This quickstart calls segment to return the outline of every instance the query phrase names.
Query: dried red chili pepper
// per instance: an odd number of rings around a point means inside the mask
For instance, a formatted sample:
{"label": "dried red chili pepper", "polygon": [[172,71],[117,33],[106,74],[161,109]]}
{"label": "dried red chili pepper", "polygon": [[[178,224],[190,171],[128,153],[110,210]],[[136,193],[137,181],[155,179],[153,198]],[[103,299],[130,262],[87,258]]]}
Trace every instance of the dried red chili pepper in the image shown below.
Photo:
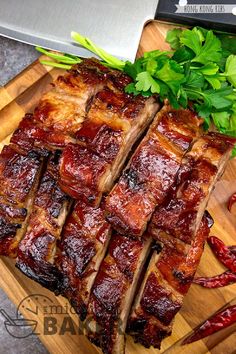
{"label": "dried red chili pepper", "polygon": [[212,236],[207,239],[208,243],[210,246],[215,255],[221,263],[227,267],[227,268],[233,272],[236,272],[236,258],[235,254],[230,251],[229,247],[224,244],[221,240],[214,236]]}
{"label": "dried red chili pepper", "polygon": [[236,203],[236,193],[235,193],[229,198],[228,202],[228,206],[227,206],[229,211],[231,211],[233,204]]}
{"label": "dried red chili pepper", "polygon": [[193,333],[185,339],[182,343],[182,345],[191,343],[204,338],[218,331],[231,325],[236,322],[236,305],[232,305],[218,312],[208,319],[202,324],[195,329]]}
{"label": "dried red chili pepper", "polygon": [[236,273],[234,273],[230,271],[227,271],[223,273],[222,274],[211,277],[198,277],[193,280],[193,283],[200,285],[207,288],[217,288],[226,286],[232,284],[236,282]]}

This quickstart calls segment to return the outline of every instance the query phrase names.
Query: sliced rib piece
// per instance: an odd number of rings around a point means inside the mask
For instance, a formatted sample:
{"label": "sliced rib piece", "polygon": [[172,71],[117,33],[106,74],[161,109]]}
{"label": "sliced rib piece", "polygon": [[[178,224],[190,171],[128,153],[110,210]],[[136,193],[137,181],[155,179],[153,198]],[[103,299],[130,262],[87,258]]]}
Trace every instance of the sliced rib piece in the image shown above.
{"label": "sliced rib piece", "polygon": [[103,261],[100,268],[93,287],[89,302],[87,319],[86,320],[86,327],[87,335],[91,342],[101,347],[104,353],[122,354],[125,350],[125,332],[127,319],[136,287],[139,278],[149,251],[152,240],[145,234],[141,240],[135,239],[132,240],[122,235],[113,234],[109,247],[108,254]]}
{"label": "sliced rib piece", "polygon": [[56,264],[62,274],[62,280],[60,288],[60,293],[67,297],[82,320],[86,317],[88,302],[91,288],[100,265],[104,257],[110,239],[111,227],[106,221],[102,209],[89,206],[79,200],[75,205],[71,214],[67,220],[63,230],[61,240],[58,245],[59,250],[56,262]]}
{"label": "sliced rib piece", "polygon": [[170,195],[165,199],[164,203],[157,208],[153,216],[149,230],[153,237],[160,241],[167,242],[167,238],[175,242],[176,238],[190,245],[193,237],[195,237],[195,232],[198,228],[212,191],[217,181],[221,177],[231,153],[233,145],[235,141],[223,135],[216,133],[208,133],[197,140],[193,145],[191,150],[184,157],[183,162],[179,171],[177,181],[174,189]]}
{"label": "sliced rib piece", "polygon": [[152,346],[156,348],[160,348],[161,341],[167,336],[171,334],[174,317],[181,307],[183,303],[184,296],[187,292],[190,286],[200,259],[204,247],[204,243],[209,233],[209,228],[205,217],[202,222],[194,240],[186,253],[187,254],[179,253],[175,248],[164,246],[160,253],[154,252],[149,263],[148,269],[140,289],[134,303],[129,319],[127,331],[134,337],[135,342],[139,342],[146,347]]}
{"label": "sliced rib piece", "polygon": [[173,318],[182,306],[183,296],[187,293],[202,254],[205,240],[209,232],[209,227],[212,223],[207,215],[203,216],[211,192],[215,184],[223,172],[232,150],[234,141],[224,136],[214,133],[210,133],[196,140],[189,152],[185,155],[180,168],[176,182],[171,192],[166,198],[162,205],[157,208],[152,218],[148,231],[152,236],[162,244],[163,249],[157,256],[156,252],[152,257],[144,280],[133,307],[129,322],[129,330],[137,340],[146,346],[160,347],[161,340],[171,332]]}
{"label": "sliced rib piece", "polygon": [[18,129],[18,134],[14,137],[18,144],[20,140],[21,148],[28,150],[36,146],[40,148],[45,147],[50,150],[60,149],[64,147],[70,142],[75,142],[75,134],[81,127],[86,117],[93,96],[107,85],[110,75],[119,77],[121,73],[109,69],[100,64],[98,59],[84,59],[80,64],[76,64],[64,75],[59,77],[53,82],[51,90],[43,95],[32,116],[27,114],[21,123]]}
{"label": "sliced rib piece", "polygon": [[96,95],[92,103],[85,122],[76,135],[77,140],[77,144],[69,144],[63,152],[60,169],[60,183],[63,189],[70,195],[75,198],[81,199],[94,206],[99,205],[103,193],[107,193],[111,188],[114,181],[118,176],[133,145],[138,138],[144,131],[153,118],[159,106],[154,97],[147,98],[125,94],[123,90],[127,83],[128,77],[124,75],[117,78],[112,76],[107,87]]}
{"label": "sliced rib piece", "polygon": [[157,115],[147,134],[134,153],[127,167],[117,183],[107,198],[106,205],[107,218],[114,228],[120,233],[137,237],[141,236],[146,228],[147,223],[150,219],[155,207],[163,201],[174,181],[176,175],[181,163],[182,158],[194,138],[198,136],[200,131],[198,126],[202,123],[192,111],[183,109],[177,110],[166,104]]}
{"label": "sliced rib piece", "polygon": [[60,273],[54,263],[54,258],[56,250],[56,243],[60,236],[62,228],[70,206],[70,200],[68,196],[62,192],[58,185],[58,165],[60,154],[57,150],[50,158],[45,172],[40,183],[33,206],[29,221],[29,224],[25,236],[19,245],[17,257],[16,267],[20,269],[25,275],[38,282],[50,290],[57,291],[61,278]]}
{"label": "sliced rib piece", "polygon": [[9,145],[4,147],[0,155],[0,228],[0,254],[6,256],[15,257],[16,255],[18,245],[23,235],[24,235],[31,207],[38,184],[43,163],[42,157],[34,151],[22,155],[14,144]]}

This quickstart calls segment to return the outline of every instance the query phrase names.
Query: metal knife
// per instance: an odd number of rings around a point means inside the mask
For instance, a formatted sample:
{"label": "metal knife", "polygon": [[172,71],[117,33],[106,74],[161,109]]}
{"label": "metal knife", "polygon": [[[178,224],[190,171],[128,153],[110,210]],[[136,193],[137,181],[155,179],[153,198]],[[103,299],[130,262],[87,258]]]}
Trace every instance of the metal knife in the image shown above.
{"label": "metal knife", "polygon": [[[77,55],[84,57],[91,56],[91,53],[73,42],[70,37],[70,31],[77,31],[84,36],[88,37],[98,45],[110,53],[122,59],[134,60],[143,28],[144,25],[151,20],[159,18],[166,18],[177,21],[182,22],[189,18],[191,23],[202,21],[200,15],[193,18],[184,14],[180,15],[175,13],[177,5],[180,1],[150,0],[73,0],[68,1],[62,0],[20,0],[0,0],[0,34],[23,42]],[[209,16],[202,20],[207,25]],[[232,23],[232,28],[236,30],[236,24]],[[235,21],[236,17],[232,15],[233,19],[231,22]],[[225,30],[229,29],[229,25],[225,26]],[[199,0],[194,1],[199,3]]]}

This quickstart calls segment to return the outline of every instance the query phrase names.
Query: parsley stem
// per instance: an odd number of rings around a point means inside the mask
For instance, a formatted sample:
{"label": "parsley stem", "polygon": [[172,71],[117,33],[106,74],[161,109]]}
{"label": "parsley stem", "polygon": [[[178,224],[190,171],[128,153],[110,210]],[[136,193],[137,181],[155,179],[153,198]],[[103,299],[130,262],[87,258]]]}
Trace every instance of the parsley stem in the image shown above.
{"label": "parsley stem", "polygon": [[115,69],[121,70],[125,67],[125,62],[111,55],[96,45],[89,39],[76,32],[72,31],[71,34],[72,39],[73,39],[82,46],[98,56],[106,63],[110,66]]}
{"label": "parsley stem", "polygon": [[81,62],[81,59],[78,57],[76,57],[72,58],[67,55],[61,54],[59,54],[55,52],[50,51],[40,47],[36,47],[36,50],[59,62],[61,63],[70,64],[72,65],[77,63]]}
{"label": "parsley stem", "polygon": [[71,69],[72,65],[62,64],[54,61],[40,60],[40,62],[41,64],[54,67],[68,70]]}

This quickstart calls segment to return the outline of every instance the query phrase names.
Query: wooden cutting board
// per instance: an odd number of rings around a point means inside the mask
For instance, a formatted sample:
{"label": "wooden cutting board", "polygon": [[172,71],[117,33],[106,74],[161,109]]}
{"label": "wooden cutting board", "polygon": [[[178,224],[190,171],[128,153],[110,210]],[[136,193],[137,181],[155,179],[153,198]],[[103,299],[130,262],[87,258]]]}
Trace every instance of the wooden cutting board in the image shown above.
{"label": "wooden cutting board", "polygon": [[[25,318],[37,321],[36,332],[50,353],[61,354],[75,353],[84,354],[91,354],[100,353],[99,349],[95,348],[81,333],[83,328],[67,301],[62,296],[57,297],[23,275],[14,266],[14,261],[3,257],[0,260],[1,287],[16,305]],[[127,337],[126,354],[189,353],[201,354],[205,353],[220,354],[229,354],[236,353],[236,325],[217,333],[206,339],[187,346],[180,346],[181,339],[205,319],[216,312],[227,303],[236,304],[236,284],[221,289],[207,290],[193,284],[185,300],[184,305],[176,318],[172,336],[164,340],[161,351],[154,349],[145,349],[140,345],[134,344],[132,338]],[[0,90],[0,148],[9,141],[10,135],[17,127],[25,112],[32,111],[42,94],[50,88],[50,83],[62,70],[43,66],[36,61]],[[227,245],[236,244],[236,208],[229,214],[226,205],[227,201],[231,194],[236,191],[236,159],[232,159],[228,164],[225,174],[217,185],[209,203],[208,209],[215,221],[211,234],[219,236]],[[168,45],[164,41],[167,30],[174,27],[160,22],[151,22],[144,29],[137,55],[141,55],[145,51],[156,49],[168,49]],[[224,268],[213,256],[207,244],[197,273],[202,276],[209,276],[223,272]],[[16,312],[16,318],[20,314]]]}

